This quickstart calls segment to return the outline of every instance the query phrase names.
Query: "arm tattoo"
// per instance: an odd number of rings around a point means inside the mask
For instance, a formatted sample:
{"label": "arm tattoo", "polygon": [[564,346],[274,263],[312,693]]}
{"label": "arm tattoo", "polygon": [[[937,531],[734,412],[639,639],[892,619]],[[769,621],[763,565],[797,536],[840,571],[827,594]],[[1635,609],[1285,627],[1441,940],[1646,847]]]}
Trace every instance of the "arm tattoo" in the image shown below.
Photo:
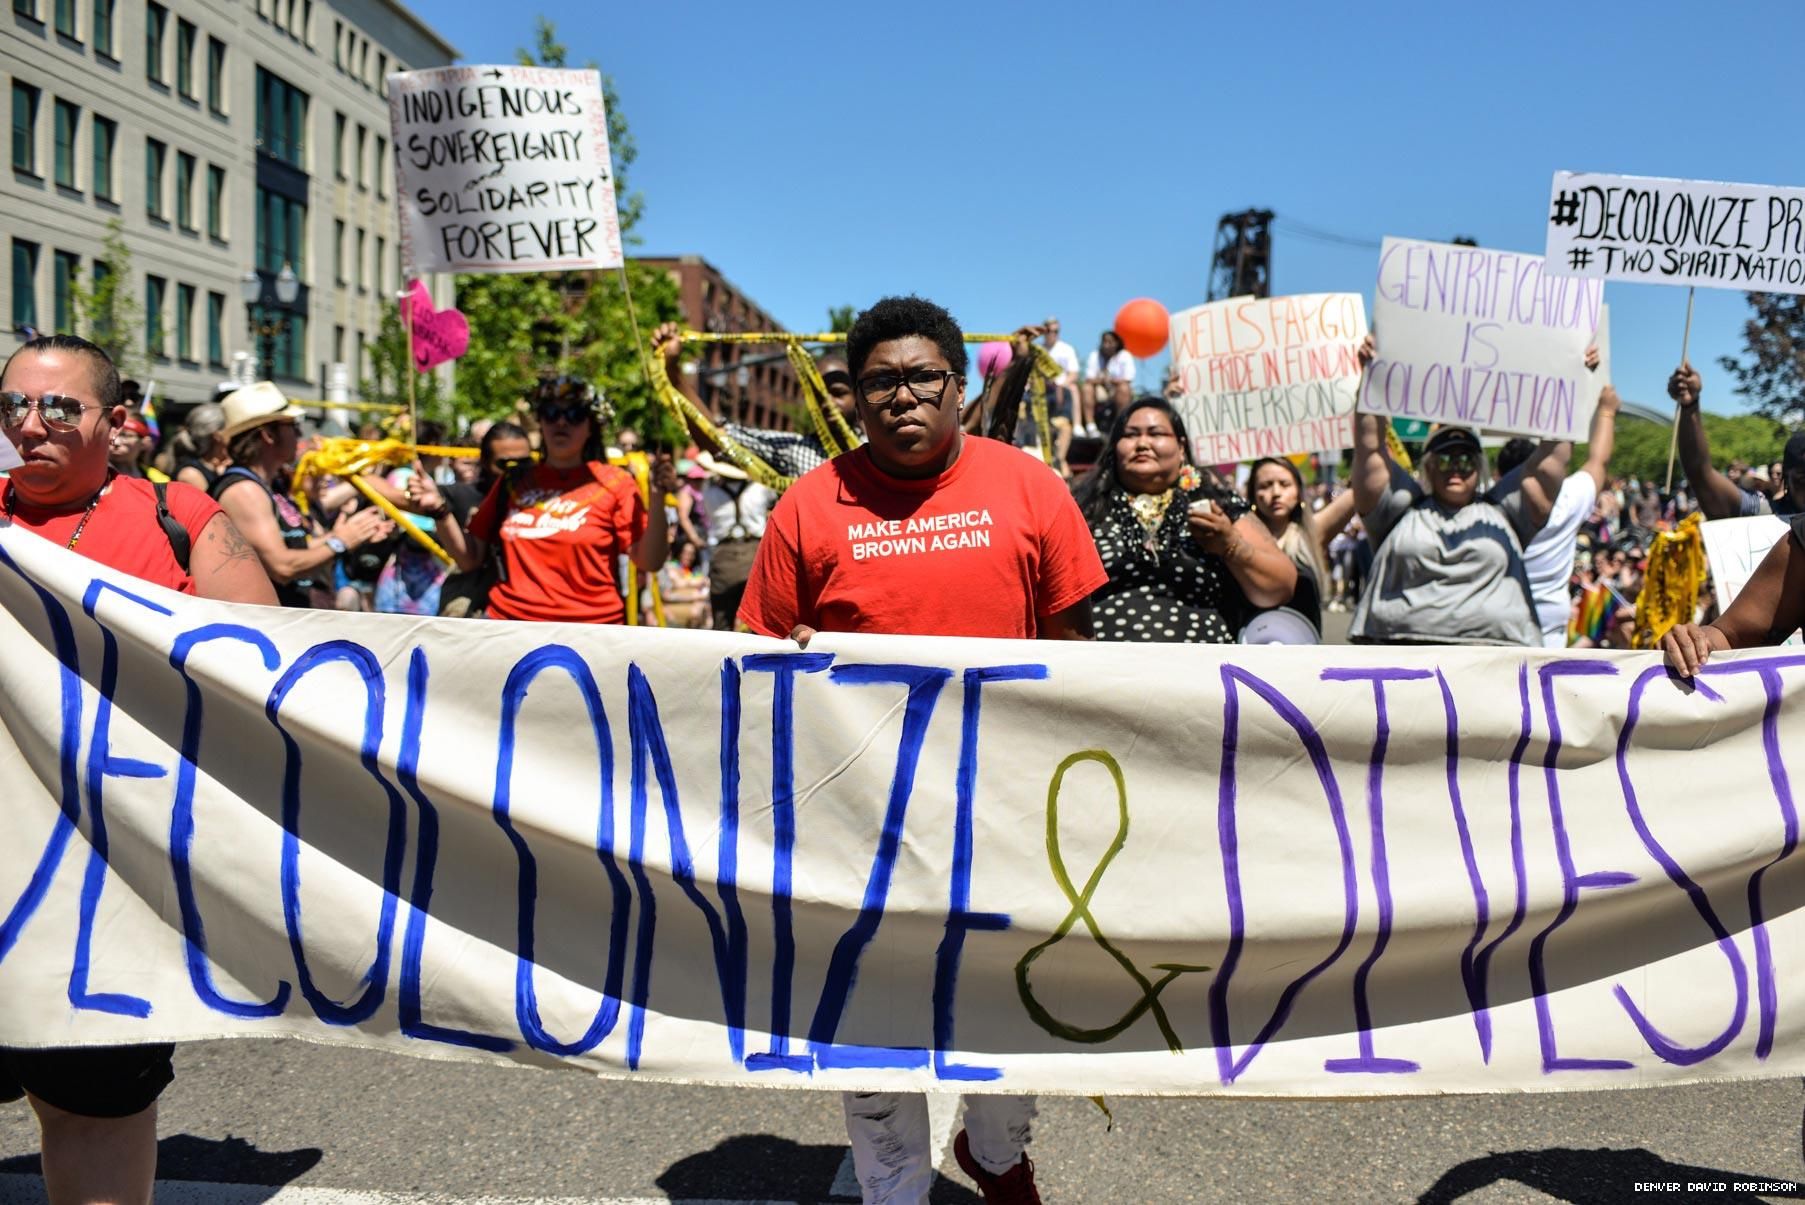
{"label": "arm tattoo", "polygon": [[223,523],[210,525],[215,529],[211,538],[218,547],[222,559],[226,561],[248,560],[260,563],[256,550],[245,538],[229,517],[222,514]]}

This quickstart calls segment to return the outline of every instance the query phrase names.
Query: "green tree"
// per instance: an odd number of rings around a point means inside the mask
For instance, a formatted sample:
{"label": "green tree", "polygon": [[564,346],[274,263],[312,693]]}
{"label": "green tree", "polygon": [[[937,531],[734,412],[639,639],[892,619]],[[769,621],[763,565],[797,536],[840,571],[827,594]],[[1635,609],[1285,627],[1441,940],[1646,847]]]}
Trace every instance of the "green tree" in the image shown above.
{"label": "green tree", "polygon": [[[385,305],[378,335],[368,348],[371,373],[358,383],[359,395],[364,401],[406,406],[408,402],[408,373],[410,366],[407,345],[407,334],[396,305]],[[452,417],[452,407],[437,374],[415,372],[415,403],[422,419],[446,422]]]}
{"label": "green tree", "polygon": [[143,310],[132,287],[132,256],[125,240],[122,222],[116,218],[109,220],[92,284],[84,284],[78,276],[72,283],[72,299],[79,333],[106,351],[123,377],[137,376],[142,363]]}
{"label": "green tree", "polygon": [[1750,401],[1756,411],[1771,418],[1798,424],[1805,415],[1805,296],[1780,294],[1750,293],[1747,298],[1754,313],[1744,326],[1745,356],[1721,358],[1720,362],[1736,382],[1735,392]]}
{"label": "green tree", "polygon": [[[585,272],[461,275],[457,278],[458,303],[471,325],[471,349],[458,363],[455,393],[458,413],[471,417],[508,417],[541,374],[570,373],[590,379],[615,407],[614,426],[636,428],[651,442],[677,442],[683,435],[655,397],[645,376],[646,355],[634,332],[643,338],[659,323],[681,317],[677,286],[666,272],[629,260],[625,270],[635,303],[629,312],[620,272]],[[602,75],[622,243],[638,245],[633,230],[644,213],[644,197],[628,188],[627,175],[637,150],[611,79]],[[523,65],[566,66],[568,52],[551,21],[541,16],[537,22],[534,48],[518,52]]]}
{"label": "green tree", "polygon": [[[1781,423],[1761,415],[1723,415],[1705,412],[1703,417],[1713,463],[1721,468],[1738,459],[1751,464],[1765,464],[1779,460],[1788,433]],[[1622,415],[1617,424],[1617,438],[1609,468],[1612,475],[1664,482],[1671,438],[1671,426]],[[1571,457],[1574,466],[1584,462],[1587,445],[1579,444]],[[1676,460],[1675,482],[1683,477]]]}
{"label": "green tree", "polygon": [[829,326],[828,330],[832,333],[844,333],[850,330],[856,317],[857,311],[855,306],[851,305],[829,307],[828,311]]}

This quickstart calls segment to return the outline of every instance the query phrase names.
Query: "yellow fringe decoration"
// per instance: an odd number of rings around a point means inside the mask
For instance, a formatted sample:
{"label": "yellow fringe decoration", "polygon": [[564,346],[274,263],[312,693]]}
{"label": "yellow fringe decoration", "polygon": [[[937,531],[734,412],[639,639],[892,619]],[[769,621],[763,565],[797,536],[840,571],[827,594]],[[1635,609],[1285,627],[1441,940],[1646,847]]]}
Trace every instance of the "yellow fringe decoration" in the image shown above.
{"label": "yellow fringe decoration", "polygon": [[[730,345],[781,344],[802,385],[804,406],[815,434],[831,458],[859,446],[860,439],[830,399],[814,359],[804,344],[844,344],[844,333],[801,334],[786,332],[713,333],[684,330],[680,337],[684,343],[712,343]],[[694,402],[670,381],[661,356],[650,356],[653,391],[678,421],[693,426],[719,447],[724,458],[746,472],[751,479],[782,493],[793,481],[723,432]],[[1054,454],[1046,403],[1046,384],[1061,374],[1046,348],[1034,343],[1036,370],[1029,380],[1030,407],[1041,442],[1043,459],[1051,466]],[[967,333],[966,343],[1008,342],[1013,336]]]}
{"label": "yellow fringe decoration", "polygon": [[[643,500],[649,509],[653,505],[650,486],[650,460],[644,452],[633,452],[609,458],[609,463],[625,469],[634,477]],[[639,626],[639,567],[628,556],[627,561],[628,576],[626,596],[627,626]],[[648,626],[667,627],[666,617],[656,573],[648,576],[648,587],[652,596],[655,624]]]}
{"label": "yellow fringe decoration", "polygon": [[1386,425],[1387,447],[1393,460],[1401,467],[1408,472],[1413,471],[1413,466],[1411,458],[1393,426],[1388,421]]}
{"label": "yellow fringe decoration", "polygon": [[1700,528],[1704,516],[1695,512],[1684,519],[1675,531],[1657,535],[1649,551],[1648,564],[1636,609],[1633,648],[1653,649],[1670,629],[1681,623],[1691,622],[1696,612],[1699,594],[1708,570]]}
{"label": "yellow fringe decoration", "polygon": [[310,508],[305,491],[306,484],[319,477],[332,476],[347,481],[401,528],[404,533],[448,566],[455,566],[453,558],[434,540],[416,525],[409,516],[371,488],[361,477],[371,468],[379,466],[402,467],[410,465],[421,455],[445,457],[474,458],[480,455],[479,449],[431,445],[421,446],[390,439],[375,442],[341,438],[323,438],[318,441],[316,447],[301,457],[293,474],[291,494],[304,515]]}

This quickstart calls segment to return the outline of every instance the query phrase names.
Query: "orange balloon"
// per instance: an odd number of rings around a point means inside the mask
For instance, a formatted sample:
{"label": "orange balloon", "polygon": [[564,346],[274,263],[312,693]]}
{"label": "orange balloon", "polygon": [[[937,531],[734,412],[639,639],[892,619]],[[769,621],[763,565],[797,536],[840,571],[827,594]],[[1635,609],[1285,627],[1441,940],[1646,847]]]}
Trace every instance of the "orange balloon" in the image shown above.
{"label": "orange balloon", "polygon": [[1146,298],[1137,298],[1124,304],[1117,313],[1113,328],[1130,354],[1138,358],[1147,358],[1155,355],[1165,348],[1169,337],[1170,319],[1167,310],[1159,302]]}

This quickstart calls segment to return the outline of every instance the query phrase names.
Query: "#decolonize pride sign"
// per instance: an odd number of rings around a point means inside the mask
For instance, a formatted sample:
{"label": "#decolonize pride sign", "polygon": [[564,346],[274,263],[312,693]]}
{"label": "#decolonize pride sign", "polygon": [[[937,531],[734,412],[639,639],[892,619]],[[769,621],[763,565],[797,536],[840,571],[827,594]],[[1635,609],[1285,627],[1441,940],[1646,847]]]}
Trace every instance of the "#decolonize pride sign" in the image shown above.
{"label": "#decolonize pride sign", "polygon": [[1794,294],[1805,293],[1805,189],[1736,183],[1556,172],[1552,186],[1546,249],[1548,272],[1590,278]]}
{"label": "#decolonize pride sign", "polygon": [[433,69],[389,76],[390,108],[403,258],[409,273],[456,272],[489,273],[618,268],[623,259],[603,96],[597,71],[515,66],[476,66]]}
{"label": "#decolonize pride sign", "polygon": [[1805,1074],[1805,942],[1793,787],[1805,774],[1805,655],[1783,649],[1720,656],[1687,690],[1649,654],[1493,649],[1264,649],[819,635],[807,649],[750,635],[279,610],[198,601],[116,574],[34,535],[0,527],[0,965],[0,1044],[29,1046],[287,1035],[414,1054],[568,1067],[617,1077],[831,1089],[1330,1096],[1574,1089]]}
{"label": "#decolonize pride sign", "polygon": [[1511,252],[1387,237],[1382,246],[1373,312],[1376,357],[1359,400],[1360,412],[1556,439],[1585,439],[1595,396],[1583,361],[1602,313],[1602,283],[1547,273],[1542,257]]}

